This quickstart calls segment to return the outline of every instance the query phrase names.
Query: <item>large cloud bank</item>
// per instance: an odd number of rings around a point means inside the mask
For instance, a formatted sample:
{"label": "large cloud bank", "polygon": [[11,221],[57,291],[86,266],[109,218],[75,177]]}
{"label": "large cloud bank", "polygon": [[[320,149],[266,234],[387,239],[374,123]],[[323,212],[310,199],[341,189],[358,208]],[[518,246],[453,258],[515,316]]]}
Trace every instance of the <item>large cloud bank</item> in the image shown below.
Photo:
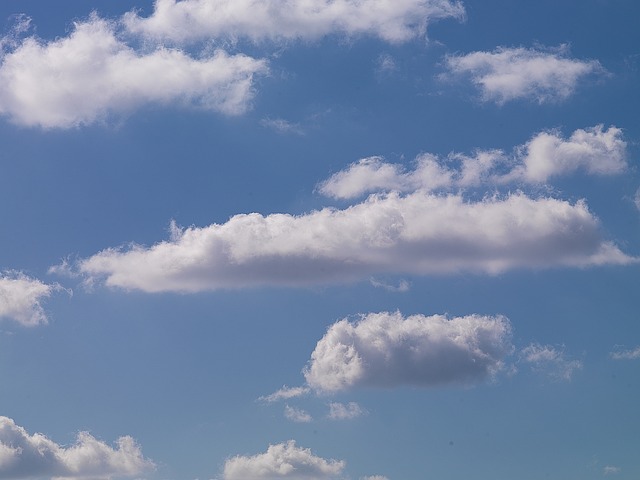
{"label": "large cloud bank", "polygon": [[580,79],[588,75],[604,71],[599,62],[592,60],[580,60],[569,58],[566,45],[554,50],[500,47],[491,52],[479,51],[463,55],[451,55],[446,58],[446,65],[450,73],[455,76],[470,76],[472,82],[480,88],[483,100],[502,104],[520,98],[531,99],[540,103],[565,99],[574,92]]}
{"label": "large cloud bank", "polygon": [[298,447],[294,440],[285,443],[270,445],[265,453],[249,456],[237,456],[229,459],[225,462],[223,473],[223,480],[275,480],[279,479],[298,480],[328,480],[341,478],[341,474],[345,466],[345,461],[329,460],[316,456],[308,449]]}
{"label": "large cloud bank", "polygon": [[205,58],[194,59],[179,50],[159,48],[147,52],[134,49],[117,36],[115,24],[93,15],[89,20],[76,23],[69,36],[47,42],[40,41],[34,37],[28,37],[16,43],[13,48],[0,54],[0,112],[18,125],[67,128],[125,114],[136,108],[151,104],[181,104],[229,114],[240,114],[247,108],[253,94],[252,82],[254,74],[266,74],[266,62],[243,55],[229,55],[220,50]]}
{"label": "large cloud bank", "polygon": [[79,433],[75,444],[67,447],[61,446],[39,433],[31,435],[22,427],[16,425],[12,419],[0,416],[0,478],[12,479],[54,477],[60,479],[110,479],[114,477],[137,477],[145,472],[154,468],[154,463],[143,457],[139,447],[132,438],[127,436],[119,438],[116,443],[117,447],[113,448],[85,432]]}
{"label": "large cloud bank", "polygon": [[46,314],[41,304],[43,300],[51,296],[53,292],[60,289],[59,285],[54,284],[52,285],[43,283],[39,280],[31,278],[19,272],[8,272],[4,274],[0,273],[0,319],[8,319],[16,322],[24,326],[30,327],[42,324],[46,324],[48,321]]}
{"label": "large cloud bank", "polygon": [[359,386],[388,387],[407,385],[429,387],[450,384],[466,384],[480,381],[500,371],[504,365],[504,358],[514,350],[511,341],[511,326],[507,318],[475,315],[451,318],[439,315],[428,316],[414,315],[405,318],[398,312],[393,313],[383,312],[364,315],[357,321],[342,320],[332,325],[316,346],[304,374],[307,383],[317,391],[330,393]]}
{"label": "large cloud bank", "polygon": [[253,41],[272,40],[314,40],[330,34],[342,34],[347,36],[370,35],[395,43],[424,35],[428,22],[434,19],[451,17],[460,19],[465,15],[461,2],[446,0],[322,0],[311,2],[303,0],[156,0],[152,16],[144,18],[133,12],[125,16],[125,23],[129,31],[153,37],[183,42],[212,37],[248,38]]}
{"label": "large cloud bank", "polygon": [[336,173],[319,185],[319,191],[325,195],[335,198],[349,199],[358,197],[364,194],[381,190],[407,192],[419,189],[431,191],[513,183],[538,184],[557,176],[570,174],[580,171],[594,175],[608,175],[619,174],[627,168],[626,147],[622,130],[613,126],[605,129],[603,124],[588,128],[575,130],[566,140],[559,132],[554,131],[537,133],[524,145],[515,147],[511,156],[501,150],[481,150],[472,155],[451,154],[443,160],[432,154],[422,154],[415,159],[415,170],[406,172],[402,165],[387,163],[380,157],[365,158]]}
{"label": "large cloud bank", "polygon": [[241,54],[231,55],[220,49],[213,52],[206,49],[196,59],[174,44],[174,49],[163,46],[166,38],[174,41],[249,38],[253,40],[272,39],[315,39],[331,34],[376,36],[386,41],[402,42],[423,34],[429,21],[438,18],[464,16],[464,10],[460,3],[447,0],[405,0],[394,2],[375,0],[328,0],[312,3],[302,0],[183,0],[158,0],[150,17],[141,19],[135,11],[109,21],[93,13],[88,19],[76,22],[69,35],[47,41],[26,34],[30,31],[29,20],[23,16],[12,30],[0,38],[0,114],[18,125],[47,128],[68,128],[119,118],[144,106],[174,104],[236,115],[248,109],[254,94],[254,76],[268,73],[267,61]]}
{"label": "large cloud bank", "polygon": [[265,285],[299,286],[363,280],[374,274],[448,274],[458,272],[498,273],[517,268],[541,268],[557,266],[579,267],[608,264],[627,264],[635,261],[602,237],[598,222],[582,201],[575,203],[549,198],[530,198],[523,194],[514,194],[501,198],[488,198],[478,202],[468,202],[458,195],[438,196],[419,191],[405,196],[395,194],[370,196],[366,201],[342,210],[328,208],[298,216],[283,214],[261,215],[256,213],[234,216],[223,224],[214,224],[204,228],[192,227],[176,233],[173,238],[150,247],[135,246],[124,249],[108,249],[79,261],[76,267],[88,282],[103,282],[109,286],[153,292],[188,292]]}

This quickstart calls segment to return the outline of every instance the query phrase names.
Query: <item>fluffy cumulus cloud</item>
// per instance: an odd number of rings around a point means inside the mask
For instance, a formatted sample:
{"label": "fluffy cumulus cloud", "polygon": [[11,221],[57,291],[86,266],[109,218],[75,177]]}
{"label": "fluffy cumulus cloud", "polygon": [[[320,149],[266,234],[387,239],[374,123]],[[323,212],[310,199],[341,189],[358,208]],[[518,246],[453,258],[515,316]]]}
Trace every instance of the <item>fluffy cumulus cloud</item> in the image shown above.
{"label": "fluffy cumulus cloud", "polygon": [[19,125],[49,128],[63,128],[92,123],[109,117],[122,115],[136,108],[150,104],[181,104],[229,114],[240,114],[247,108],[253,94],[252,82],[254,75],[267,73],[266,62],[243,55],[229,55],[219,49],[205,58],[195,59],[176,49],[158,48],[147,51],[139,51],[126,44],[117,34],[117,22],[109,22],[94,15],[86,21],[76,23],[73,30],[68,36],[45,42],[31,36],[12,43],[12,48],[5,48],[0,55],[0,113]]}
{"label": "fluffy cumulus cloud", "polygon": [[415,159],[415,168],[407,172],[402,165],[385,162],[381,157],[364,158],[333,175],[318,186],[320,193],[333,198],[346,199],[355,198],[374,191],[391,191],[408,192],[416,190],[437,191],[486,185],[499,185],[511,183],[543,183],[554,177],[581,171],[594,175],[610,175],[622,173],[627,167],[626,153],[627,149],[622,130],[613,126],[606,128],[601,124],[589,128],[576,130],[566,139],[557,131],[542,132],[535,135],[525,144],[515,147],[512,154],[499,150],[477,151],[474,155],[451,154],[445,159],[429,154],[422,154]]}
{"label": "fluffy cumulus cloud", "polygon": [[345,462],[331,459],[328,460],[315,455],[308,449],[298,447],[294,440],[285,443],[270,445],[265,453],[249,456],[237,456],[229,459],[225,462],[223,473],[223,480],[275,480],[279,479],[298,480],[324,480],[339,479],[345,466]]}
{"label": "fluffy cumulus cloud", "polygon": [[0,274],[0,319],[6,319],[14,321],[24,326],[30,327],[47,323],[47,316],[41,304],[43,300],[51,296],[53,292],[58,290],[62,287],[56,284],[46,284],[36,279],[31,278],[19,272],[6,272]]}
{"label": "fluffy cumulus cloud", "polygon": [[451,17],[460,19],[465,15],[461,2],[448,0],[322,0],[311,2],[304,0],[156,0],[152,15],[145,18],[133,12],[125,16],[125,23],[130,32],[180,42],[185,42],[214,37],[247,38],[253,41],[272,40],[314,40],[330,34],[340,34],[348,36],[371,35],[396,44],[425,34],[427,24],[434,19]]}
{"label": "fluffy cumulus cloud", "polygon": [[75,444],[67,447],[61,446],[39,433],[31,435],[22,427],[16,425],[12,419],[0,416],[0,478],[12,479],[53,477],[60,479],[109,479],[115,477],[136,477],[154,468],[154,463],[143,457],[139,447],[131,437],[122,437],[118,439],[114,448],[98,440],[86,432],[79,433]]}
{"label": "fluffy cumulus cloud", "polygon": [[367,413],[358,403],[354,402],[350,402],[346,404],[337,402],[329,402],[329,412],[327,416],[329,419],[336,420],[347,420],[356,418],[364,415]]}
{"label": "fluffy cumulus cloud", "polygon": [[440,315],[427,316],[413,315],[405,318],[398,312],[393,313],[383,312],[364,315],[356,321],[344,319],[332,325],[316,346],[304,373],[307,383],[316,391],[328,393],[360,386],[387,387],[406,385],[429,387],[450,384],[468,384],[480,381],[495,374],[503,368],[505,357],[512,352],[511,325],[507,318],[475,315],[451,318]]}
{"label": "fluffy cumulus cloud", "polygon": [[520,354],[521,360],[530,365],[536,371],[547,374],[548,376],[557,380],[563,380],[567,381],[571,379],[576,370],[580,370],[583,366],[581,361],[568,359],[563,350],[548,345],[532,344],[523,349]]}
{"label": "fluffy cumulus cloud", "polygon": [[605,72],[603,68],[596,60],[581,60],[569,58],[567,45],[552,50],[532,48],[498,48],[492,52],[478,51],[463,55],[451,55],[446,58],[446,67],[453,76],[469,76],[472,82],[480,88],[483,100],[503,104],[509,101],[522,98],[532,99],[540,103],[565,99],[575,91],[579,80],[590,74]]}
{"label": "fluffy cumulus cloud", "polygon": [[365,201],[342,210],[328,208],[297,216],[286,214],[261,215],[257,213],[233,216],[225,223],[176,231],[171,239],[149,247],[133,246],[122,249],[110,248],[77,262],[75,268],[90,282],[103,282],[108,286],[152,292],[188,292],[265,285],[300,286],[364,280],[376,274],[448,274],[456,272],[498,273],[517,268],[540,268],[556,266],[583,266],[637,262],[602,237],[598,221],[582,201],[575,203],[549,198],[531,198],[521,193],[469,202],[459,195],[433,195],[419,191],[405,196],[395,194],[371,196]]}

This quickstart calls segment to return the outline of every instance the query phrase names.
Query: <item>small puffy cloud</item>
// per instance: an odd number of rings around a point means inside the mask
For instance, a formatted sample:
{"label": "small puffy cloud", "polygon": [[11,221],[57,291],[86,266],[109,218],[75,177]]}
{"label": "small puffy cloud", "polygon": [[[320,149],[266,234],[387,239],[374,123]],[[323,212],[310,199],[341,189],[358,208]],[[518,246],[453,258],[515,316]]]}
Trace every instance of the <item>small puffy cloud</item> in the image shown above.
{"label": "small puffy cloud", "polygon": [[53,292],[62,289],[59,285],[55,284],[51,285],[29,277],[19,272],[10,272],[0,273],[0,319],[7,319],[12,320],[24,326],[31,327],[48,323],[47,317],[41,303],[45,299],[51,296]]}
{"label": "small puffy cloud", "polygon": [[177,49],[160,48],[144,52],[138,51],[126,44],[117,34],[117,25],[93,15],[86,21],[76,23],[68,36],[44,43],[34,37],[27,37],[7,51],[0,52],[0,113],[19,125],[47,128],[66,128],[93,123],[110,117],[123,115],[136,108],[151,104],[180,104],[234,115],[245,111],[253,95],[253,75],[267,73],[266,61],[254,59],[245,55],[229,55],[219,49],[206,58],[194,59]]}
{"label": "small puffy cloud", "polygon": [[452,173],[444,166],[440,165],[435,156],[427,154],[419,156],[416,160],[416,167],[412,172],[404,173],[402,165],[386,163],[382,157],[369,157],[352,164],[345,170],[338,172],[320,184],[318,189],[322,194],[335,198],[354,198],[360,196],[364,193],[379,191],[400,191],[405,192],[420,189],[430,191],[451,187],[453,183]]}
{"label": "small puffy cloud", "polygon": [[491,52],[479,51],[463,55],[447,55],[445,62],[450,74],[457,76],[469,76],[474,84],[480,88],[483,100],[503,104],[512,100],[524,98],[531,99],[540,103],[562,100],[573,94],[579,81],[590,74],[603,73],[604,69],[597,60],[580,60],[569,58],[567,45],[564,45],[554,50],[500,47]]}
{"label": "small puffy cloud", "polygon": [[329,419],[336,420],[344,420],[353,419],[361,416],[367,413],[358,403],[354,402],[350,402],[346,404],[341,403],[337,402],[330,402],[329,405],[329,412],[327,416]]}
{"label": "small puffy cloud", "polygon": [[393,2],[374,0],[323,0],[311,2],[303,0],[238,0],[231,2],[224,0],[156,0],[152,14],[148,17],[140,17],[135,11],[125,15],[124,22],[130,32],[177,42],[186,42],[211,38],[246,38],[255,42],[263,41],[314,40],[334,34],[350,37],[362,35],[374,36],[393,43],[403,42],[424,35],[429,22],[442,18],[463,18],[465,13],[461,2],[449,0],[402,0]]}
{"label": "small puffy cloud", "polygon": [[608,475],[613,475],[618,474],[621,472],[621,468],[620,468],[616,466],[608,466],[610,465],[603,467],[603,475],[607,476]]}
{"label": "small puffy cloud", "polygon": [[300,409],[286,405],[284,410],[284,414],[285,418],[297,423],[308,423],[313,421],[312,416],[307,412],[301,409]]}
{"label": "small puffy cloud", "polygon": [[640,210],[640,187],[636,192],[634,198],[634,203],[637,209]]}
{"label": "small puffy cloud", "polygon": [[622,173],[627,168],[626,147],[622,130],[613,126],[605,129],[603,125],[575,130],[568,139],[556,131],[542,132],[535,135],[525,144],[515,147],[511,156],[500,150],[477,151],[474,155],[451,154],[444,160],[430,154],[422,154],[415,159],[415,168],[407,172],[402,165],[387,163],[380,157],[364,158],[333,175],[318,186],[319,193],[333,198],[342,199],[356,198],[368,193],[380,191],[410,192],[415,190],[438,191],[486,185],[498,185],[516,182],[525,183],[543,183],[553,177],[581,171],[594,175],[610,175]]}
{"label": "small puffy cloud", "polygon": [[552,346],[536,344],[531,344],[523,349],[520,354],[522,361],[531,365],[532,370],[545,373],[552,378],[567,381],[571,379],[575,371],[583,367],[582,362],[575,360],[571,360],[567,359],[563,351]]}
{"label": "small puffy cloud", "polygon": [[610,354],[614,360],[631,360],[640,359],[640,346],[636,347],[636,348],[629,350],[618,349]]}
{"label": "small puffy cloud", "polygon": [[8,417],[0,417],[0,478],[34,478],[51,477],[59,479],[97,480],[108,479],[115,477],[137,477],[145,472],[154,468],[154,463],[143,457],[139,447],[131,437],[125,436],[118,439],[114,448],[98,440],[86,432],[79,433],[75,444],[67,447],[57,444],[40,433],[30,434]]}
{"label": "small puffy cloud", "polygon": [[313,454],[310,449],[298,447],[295,441],[291,440],[287,442],[269,446],[266,452],[252,456],[236,456],[226,461],[223,470],[223,480],[275,480],[279,479],[298,480],[338,480],[345,466],[345,462],[331,459],[327,460]]}
{"label": "small puffy cloud", "polygon": [[494,317],[475,315],[451,318],[440,315],[427,316],[413,315],[405,318],[398,312],[393,313],[383,312],[364,315],[357,321],[341,320],[331,326],[312,352],[309,363],[303,372],[308,384],[316,391],[328,393],[360,386],[387,387],[406,385],[429,387],[451,384],[469,384],[483,380],[499,372],[504,367],[504,358],[513,351],[510,322],[504,317]]}
{"label": "small puffy cloud", "polygon": [[387,477],[379,475],[375,475],[373,476],[369,476],[361,477],[361,479],[359,480],[389,480]]}
{"label": "small puffy cloud", "polygon": [[507,177],[535,183],[543,182],[553,176],[564,175],[581,170],[589,174],[598,175],[609,175],[622,173],[627,167],[626,156],[626,143],[622,138],[622,130],[613,126],[605,130],[602,124],[591,128],[577,130],[566,140],[560,137],[557,132],[542,132],[531,139],[525,146],[521,162]]}
{"label": "small puffy cloud", "polygon": [[269,395],[260,397],[259,400],[269,403],[272,403],[277,401],[289,399],[306,395],[311,391],[308,387],[287,387],[286,385],[277,391]]}
{"label": "small puffy cloud", "polygon": [[531,198],[521,193],[469,202],[459,195],[433,195],[419,191],[408,195],[372,195],[365,201],[342,210],[327,208],[302,215],[274,214],[264,216],[257,213],[234,216],[225,223],[201,228],[191,227],[173,235],[172,239],[147,247],[135,245],[122,249],[110,248],[77,262],[76,267],[88,282],[104,282],[107,286],[150,292],[190,292],[266,285],[301,286],[358,281],[377,275],[411,274],[430,275],[470,272],[495,274],[518,268],[540,268],[560,266],[584,267],[592,265],[615,264],[622,265],[637,262],[602,237],[598,219],[591,214],[583,200],[574,204],[551,198]]}

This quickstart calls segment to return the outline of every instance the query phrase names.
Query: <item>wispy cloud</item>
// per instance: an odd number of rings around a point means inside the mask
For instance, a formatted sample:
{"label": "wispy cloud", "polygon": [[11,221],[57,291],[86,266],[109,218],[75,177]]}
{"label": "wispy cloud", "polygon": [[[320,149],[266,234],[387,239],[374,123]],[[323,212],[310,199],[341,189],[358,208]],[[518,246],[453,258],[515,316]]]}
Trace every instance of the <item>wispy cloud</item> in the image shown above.
{"label": "wispy cloud", "polygon": [[310,449],[298,447],[295,441],[291,440],[285,443],[270,445],[265,453],[258,454],[251,456],[236,456],[229,459],[225,462],[223,470],[223,480],[275,480],[279,479],[320,480],[339,480],[345,466],[345,462],[331,459],[324,459],[313,454]]}
{"label": "wispy cloud", "polygon": [[603,467],[603,475],[607,476],[608,475],[613,475],[618,474],[621,472],[621,468],[620,468],[616,466],[608,466],[610,465]]}
{"label": "wispy cloud", "polygon": [[562,100],[573,94],[580,80],[590,74],[606,72],[597,60],[581,60],[570,58],[568,46],[563,45],[554,49],[532,48],[511,48],[501,47],[491,52],[478,51],[463,55],[450,55],[444,60],[451,76],[469,76],[474,84],[480,88],[483,100],[503,104],[512,100],[524,98],[533,100],[539,103]]}
{"label": "wispy cloud", "polygon": [[36,279],[31,278],[20,272],[11,271],[0,273],[0,319],[9,319],[27,327],[31,327],[48,323],[47,316],[42,306],[42,301],[49,297],[56,291],[63,290],[59,284],[46,284]]}
{"label": "wispy cloud", "polygon": [[620,349],[620,348],[610,353],[611,358],[618,360],[631,360],[640,359],[640,346],[630,350]]}
{"label": "wispy cloud", "polygon": [[329,412],[327,416],[329,419],[336,420],[347,420],[356,418],[364,415],[367,413],[358,403],[354,402],[350,402],[346,404],[337,402],[329,402]]}
{"label": "wispy cloud", "polygon": [[134,11],[125,16],[124,20],[129,32],[177,42],[186,42],[212,38],[247,39],[256,42],[269,41],[314,40],[334,34],[350,37],[362,35],[374,36],[393,43],[403,42],[424,35],[428,24],[436,19],[447,18],[463,19],[465,12],[461,2],[449,0],[405,0],[401,2],[382,2],[375,0],[347,0],[331,1],[323,0],[310,3],[303,0],[253,0],[230,2],[223,0],[160,0],[155,2],[153,13],[148,17],[141,17]]}
{"label": "wispy cloud", "polygon": [[393,292],[408,292],[411,286],[407,280],[400,280],[398,284],[394,285],[374,278],[370,278],[371,285],[378,288],[382,288],[388,291]]}
{"label": "wispy cloud", "polygon": [[567,359],[564,350],[548,345],[542,345],[535,343],[523,348],[520,354],[522,361],[531,365],[532,369],[545,374],[554,379],[567,381],[571,379],[576,370],[581,370],[583,366],[582,361]]}
{"label": "wispy cloud", "polygon": [[79,433],[75,444],[68,446],[61,446],[39,433],[31,435],[8,417],[0,417],[0,478],[34,478],[53,477],[63,479],[108,479],[114,477],[138,477],[144,473],[155,468],[154,463],[143,457],[140,448],[131,437],[126,436],[118,439],[114,448],[95,438],[87,432]]}
{"label": "wispy cloud", "polygon": [[272,403],[277,401],[289,399],[306,395],[310,392],[309,388],[304,386],[300,387],[287,387],[286,385],[277,391],[269,395],[260,397],[258,400],[263,401],[268,403]]}
{"label": "wispy cloud", "polygon": [[452,189],[483,186],[496,186],[516,183],[537,184],[547,182],[550,178],[582,171],[592,175],[618,175],[627,169],[626,148],[622,130],[613,126],[606,129],[601,125],[574,131],[569,138],[563,138],[558,131],[547,131],[536,134],[525,144],[515,147],[511,154],[498,150],[480,150],[471,155],[451,154],[443,159],[431,154],[421,154],[414,160],[415,168],[406,172],[403,165],[388,163],[381,157],[364,158],[333,175],[318,185],[319,192],[332,198],[347,199],[359,197],[367,193],[382,191],[411,192],[419,189],[427,191],[448,191]]}
{"label": "wispy cloud", "polygon": [[308,423],[313,421],[313,417],[309,413],[304,410],[286,405],[284,410],[284,414],[285,418],[297,423]]}
{"label": "wispy cloud", "polygon": [[406,385],[429,387],[451,384],[469,384],[483,380],[499,372],[504,367],[504,358],[512,352],[510,321],[503,317],[491,317],[475,315],[451,318],[439,315],[428,316],[414,315],[405,318],[398,312],[393,313],[383,312],[364,315],[354,321],[343,319],[333,324],[316,346],[304,374],[307,383],[315,390],[321,392],[335,392],[361,386],[388,387]]}
{"label": "wispy cloud", "polygon": [[260,121],[260,123],[263,127],[271,129],[280,134],[285,134],[304,135],[304,131],[300,125],[296,123],[292,123],[286,120],[279,118],[271,119],[273,118],[265,118]]}

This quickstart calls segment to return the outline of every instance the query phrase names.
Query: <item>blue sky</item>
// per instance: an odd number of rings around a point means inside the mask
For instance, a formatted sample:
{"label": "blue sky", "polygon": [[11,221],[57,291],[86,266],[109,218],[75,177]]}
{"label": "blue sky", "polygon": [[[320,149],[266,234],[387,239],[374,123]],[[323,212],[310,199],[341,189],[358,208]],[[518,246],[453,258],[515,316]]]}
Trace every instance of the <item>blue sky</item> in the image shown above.
{"label": "blue sky", "polygon": [[639,477],[640,303],[637,293],[640,251],[639,6],[632,0],[539,2],[420,0],[295,0],[67,1],[60,5],[30,0],[6,0],[0,4],[0,145],[0,478],[289,480],[536,479],[630,479]]}

